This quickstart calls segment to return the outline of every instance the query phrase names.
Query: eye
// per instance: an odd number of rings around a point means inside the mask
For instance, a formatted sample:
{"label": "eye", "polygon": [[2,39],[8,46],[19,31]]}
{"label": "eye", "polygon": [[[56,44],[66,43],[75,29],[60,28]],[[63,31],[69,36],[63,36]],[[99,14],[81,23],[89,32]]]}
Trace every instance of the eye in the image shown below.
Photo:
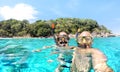
{"label": "eye", "polygon": [[93,39],[90,37],[86,37],[86,40],[91,41]]}
{"label": "eye", "polygon": [[79,38],[78,41],[80,43],[83,41],[82,38]]}
{"label": "eye", "polygon": [[69,42],[64,41],[66,42],[60,42],[60,44],[67,44]]}
{"label": "eye", "polygon": [[63,44],[63,42],[60,42],[60,44]]}

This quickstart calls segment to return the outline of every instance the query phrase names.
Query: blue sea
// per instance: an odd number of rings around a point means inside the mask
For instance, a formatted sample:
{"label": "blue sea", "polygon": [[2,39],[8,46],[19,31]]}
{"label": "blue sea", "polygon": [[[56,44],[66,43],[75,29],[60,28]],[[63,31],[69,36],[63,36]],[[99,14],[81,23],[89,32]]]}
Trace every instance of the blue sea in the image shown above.
{"label": "blue sea", "polygon": [[[0,41],[0,72],[54,72],[57,67],[59,64],[58,59],[57,61],[58,54],[53,54],[52,52],[54,48],[52,47],[45,49],[39,52],[34,52],[32,51],[38,49],[42,49],[46,46],[51,46],[55,45],[54,39],[52,38],[1,38]],[[108,60],[107,62],[110,67],[115,71],[113,72],[120,72],[120,41],[120,37],[110,37],[106,38],[94,38],[93,41],[92,47],[100,50],[107,56]],[[73,37],[71,40],[70,38],[69,45],[72,46],[77,46],[76,40]],[[65,68],[63,72],[70,72],[69,69],[70,68]],[[93,72],[92,70],[91,72]]]}

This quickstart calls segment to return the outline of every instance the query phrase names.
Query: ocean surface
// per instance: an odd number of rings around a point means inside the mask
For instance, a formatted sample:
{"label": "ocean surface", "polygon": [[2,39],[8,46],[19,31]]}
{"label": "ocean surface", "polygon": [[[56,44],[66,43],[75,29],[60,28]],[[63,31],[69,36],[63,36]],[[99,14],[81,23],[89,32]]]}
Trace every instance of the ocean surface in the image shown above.
{"label": "ocean surface", "polygon": [[[55,45],[54,39],[52,38],[13,38],[15,39],[9,38],[1,38],[0,41],[0,72],[54,72],[57,67],[58,67],[59,63],[57,58],[58,56],[58,54],[52,53],[54,49],[54,47],[51,47]],[[93,43],[92,47],[100,50],[107,56],[108,60],[107,62],[110,67],[115,71],[113,72],[120,72],[120,37],[110,37],[106,38],[95,38],[93,39]],[[70,38],[69,45],[72,46],[77,46],[76,40],[73,37],[71,40]],[[70,72],[69,69],[70,68],[65,68],[63,72]],[[42,50],[39,52],[34,52],[34,50],[40,50],[38,49]],[[44,49],[46,46],[50,48]],[[93,72],[93,70],[90,71]]]}

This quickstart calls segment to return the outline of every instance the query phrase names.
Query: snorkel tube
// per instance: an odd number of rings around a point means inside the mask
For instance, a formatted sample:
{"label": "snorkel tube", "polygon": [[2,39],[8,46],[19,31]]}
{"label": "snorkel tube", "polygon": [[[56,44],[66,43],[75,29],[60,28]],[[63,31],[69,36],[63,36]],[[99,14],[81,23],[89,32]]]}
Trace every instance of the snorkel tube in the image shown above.
{"label": "snorkel tube", "polygon": [[54,31],[55,27],[54,23],[51,24],[52,31],[52,35],[54,35]]}
{"label": "snorkel tube", "polygon": [[51,25],[52,30],[52,34],[56,44],[57,42],[54,32],[55,33],[54,29],[55,31],[55,24],[53,22]]}

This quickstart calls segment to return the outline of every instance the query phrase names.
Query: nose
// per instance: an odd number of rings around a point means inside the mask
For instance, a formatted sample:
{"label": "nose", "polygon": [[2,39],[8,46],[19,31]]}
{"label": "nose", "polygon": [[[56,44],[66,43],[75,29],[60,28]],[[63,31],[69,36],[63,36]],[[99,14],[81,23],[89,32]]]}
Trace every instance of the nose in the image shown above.
{"label": "nose", "polygon": [[63,46],[66,46],[64,43]]}
{"label": "nose", "polygon": [[86,39],[83,39],[83,43],[86,43]]}

